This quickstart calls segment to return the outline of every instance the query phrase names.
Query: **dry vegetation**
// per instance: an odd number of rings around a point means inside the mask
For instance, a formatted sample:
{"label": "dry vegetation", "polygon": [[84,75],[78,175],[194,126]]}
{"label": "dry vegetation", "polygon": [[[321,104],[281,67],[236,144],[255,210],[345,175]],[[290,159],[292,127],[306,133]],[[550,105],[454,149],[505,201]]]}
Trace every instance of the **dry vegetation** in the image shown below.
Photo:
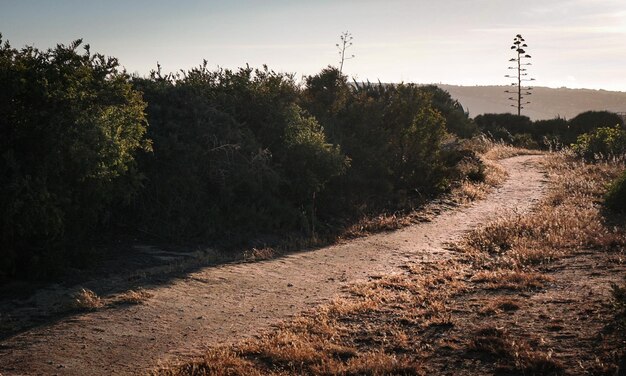
{"label": "dry vegetation", "polygon": [[92,290],[86,288],[82,288],[77,291],[69,295],[69,296],[66,302],[61,304],[58,310],[63,311],[92,311],[116,305],[130,305],[141,304],[151,298],[152,294],[141,288],[133,290],[132,289],[119,294],[105,297],[100,296]]}
{"label": "dry vegetation", "polygon": [[96,293],[89,289],[82,288],[78,291],[72,295],[72,299],[67,308],[71,310],[77,310],[81,311],[88,310],[94,310],[103,307],[104,303],[100,297]]}
{"label": "dry vegetation", "polygon": [[148,300],[148,299],[152,297],[152,294],[141,288],[133,290],[129,290],[115,297],[112,301],[112,303],[117,304],[128,304],[132,305],[137,304],[141,304]]}
{"label": "dry vegetation", "polygon": [[[417,223],[430,221],[433,216],[448,208],[466,204],[485,197],[491,190],[504,182],[508,175],[505,169],[496,162],[499,160],[519,155],[537,154],[540,152],[515,147],[499,142],[495,142],[485,137],[477,137],[463,141],[462,149],[474,151],[478,157],[478,161],[461,162],[457,167],[461,176],[467,177],[455,183],[450,193],[418,210],[407,213],[395,213],[381,214],[374,217],[364,217],[341,233],[340,238],[350,239],[384,231],[393,231]],[[481,178],[473,180],[468,178],[479,166],[483,169]]]}
{"label": "dry vegetation", "polygon": [[152,373],[160,375],[231,375],[300,374],[315,375],[494,374],[617,374],[624,347],[623,317],[623,300],[611,300],[626,291],[618,286],[626,270],[624,263],[625,232],[623,218],[607,218],[603,216],[600,203],[607,182],[623,169],[623,165],[583,164],[561,155],[551,155],[545,166],[552,181],[549,195],[532,213],[522,214],[512,213],[485,227],[472,232],[456,247],[453,259],[440,262],[407,264],[405,273],[372,278],[369,282],[353,286],[349,297],[336,300],[300,316],[261,336],[230,347],[210,348],[203,359],[162,367]]}

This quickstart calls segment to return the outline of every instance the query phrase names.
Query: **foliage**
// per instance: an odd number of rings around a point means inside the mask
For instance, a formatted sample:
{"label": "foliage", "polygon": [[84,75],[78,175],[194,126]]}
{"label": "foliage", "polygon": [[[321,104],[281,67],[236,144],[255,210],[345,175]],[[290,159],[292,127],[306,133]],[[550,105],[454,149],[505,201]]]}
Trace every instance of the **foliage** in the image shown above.
{"label": "foliage", "polygon": [[573,118],[569,122],[569,130],[568,134],[569,138],[565,140],[568,143],[572,143],[576,142],[578,136],[582,134],[591,132],[597,128],[604,127],[612,127],[616,125],[623,126],[624,124],[623,119],[617,114],[607,111],[588,111],[580,114]]}
{"label": "foliage", "polygon": [[61,45],[43,52],[30,46],[18,51],[5,42],[0,48],[0,169],[0,199],[2,254],[0,265],[0,275],[37,275],[62,262],[62,252],[90,236],[98,228],[103,226],[112,211],[112,206],[129,199],[140,185],[140,176],[135,166],[134,155],[137,150],[150,148],[145,140],[146,124],[143,112],[145,105],[139,93],[132,88],[125,73],[119,71],[117,59],[90,53],[88,45],[84,46],[84,53],[77,52],[82,40],[78,40],[67,46]]}
{"label": "foliage", "polygon": [[432,105],[445,117],[447,131],[462,138],[469,138],[477,133],[477,128],[475,123],[469,118],[469,114],[458,101],[453,99],[449,93],[435,85],[428,85],[421,88],[431,95]]}
{"label": "foliage", "polygon": [[488,135],[496,141],[503,141],[508,143],[512,143],[514,139],[514,134],[533,134],[533,122],[526,116],[522,116],[505,113],[500,114],[488,114],[478,115],[474,120],[480,131]]}
{"label": "foliage", "polygon": [[324,195],[320,198],[320,214],[338,214],[384,207],[391,208],[406,204],[407,200],[436,192],[445,186],[447,169],[443,162],[441,145],[445,136],[445,119],[434,105],[432,91],[412,84],[386,85],[368,83],[348,85],[345,77],[330,66],[317,75],[308,77],[302,95],[303,106],[318,119],[323,126],[331,142],[341,145],[342,149],[351,160],[351,167],[345,175],[330,181],[332,196]]}
{"label": "foliage", "polygon": [[605,203],[608,208],[616,212],[626,212],[626,172],[625,172],[610,185],[608,192],[605,198]]}
{"label": "foliage", "polygon": [[148,177],[146,188],[134,203],[134,210],[143,229],[176,240],[207,238],[239,233],[248,234],[280,230],[308,230],[312,194],[322,190],[327,180],[345,170],[348,163],[337,147],[327,143],[321,126],[295,104],[298,92],[291,76],[270,71],[244,68],[237,71],[223,70],[209,71],[205,64],[176,76],[153,72],[150,79],[135,79],[135,86],[144,92],[149,104],[147,111],[151,126],[148,132],[154,143],[154,154],[141,159],[141,167]]}
{"label": "foliage", "polygon": [[623,156],[626,152],[626,131],[620,125],[613,127],[600,127],[590,132],[578,136],[576,143],[572,145],[573,151],[581,157],[588,160],[601,159],[608,159]]}
{"label": "foliage", "polygon": [[147,78],[131,77],[119,70],[117,60],[88,52],[78,53],[79,42],[42,52],[30,46],[18,52],[6,43],[0,48],[0,96],[1,196],[3,253],[0,276],[49,271],[50,266],[89,252],[92,236],[114,222],[119,228],[138,230],[169,241],[224,241],[228,244],[258,236],[288,232],[313,233],[318,219],[343,221],[354,215],[406,209],[449,187],[452,179],[484,179],[479,161],[459,151],[453,142],[445,142],[449,132],[462,136],[472,135],[476,128],[460,104],[435,86],[350,84],[337,68],[329,67],[306,79],[303,88],[295,83],[293,76],[264,69],[208,70],[206,61],[197,68],[175,74],[162,74],[160,67]]}
{"label": "foliage", "polygon": [[538,120],[533,123],[533,132],[532,136],[535,142],[544,147],[546,147],[551,150],[560,150],[564,145],[566,135],[569,131],[568,123],[564,118],[556,117],[558,118],[543,120]]}
{"label": "foliage", "polygon": [[474,120],[479,130],[496,141],[501,141],[522,147],[535,148],[547,148],[553,150],[557,150],[575,143],[582,134],[589,133],[598,128],[617,125],[623,128],[623,121],[619,115],[605,111],[589,111],[580,114],[576,117],[568,121],[559,117],[551,119],[532,122],[528,117],[509,114],[485,114],[477,116]]}

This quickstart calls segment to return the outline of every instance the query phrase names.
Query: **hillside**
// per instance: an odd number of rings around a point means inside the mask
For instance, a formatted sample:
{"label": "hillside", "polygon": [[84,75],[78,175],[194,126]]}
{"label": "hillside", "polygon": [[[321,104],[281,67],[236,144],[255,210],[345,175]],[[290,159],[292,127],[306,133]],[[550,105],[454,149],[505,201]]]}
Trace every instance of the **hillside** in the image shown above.
{"label": "hillside", "polygon": [[[593,110],[607,110],[617,112],[626,112],[626,92],[617,92],[600,90],[536,87],[530,97],[531,104],[527,105],[521,114],[529,116],[532,120],[549,119],[559,116],[569,119],[584,111]],[[507,86],[462,86],[439,84],[438,86],[450,93],[452,97],[459,101],[472,117],[485,113],[493,113],[514,112],[514,108],[510,106],[513,102],[507,99],[511,96],[504,92]]]}

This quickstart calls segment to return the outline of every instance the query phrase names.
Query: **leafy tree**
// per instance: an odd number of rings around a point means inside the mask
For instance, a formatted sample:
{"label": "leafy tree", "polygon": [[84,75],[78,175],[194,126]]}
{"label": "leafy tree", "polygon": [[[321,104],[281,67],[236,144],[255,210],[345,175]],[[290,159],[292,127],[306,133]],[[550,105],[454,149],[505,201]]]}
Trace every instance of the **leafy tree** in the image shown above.
{"label": "leafy tree", "polygon": [[91,54],[87,44],[82,54],[77,51],[82,42],[78,40],[67,46],[59,45],[44,52],[30,46],[18,51],[5,42],[0,47],[0,189],[1,236],[3,241],[0,275],[42,274],[52,266],[62,264],[62,252],[88,238],[109,219],[115,206],[129,199],[140,185],[141,179],[135,164],[135,153],[139,150],[149,150],[149,144],[144,137],[146,130],[146,122],[143,111],[145,106],[140,94],[132,88],[125,73],[120,71],[117,60],[98,54]]}

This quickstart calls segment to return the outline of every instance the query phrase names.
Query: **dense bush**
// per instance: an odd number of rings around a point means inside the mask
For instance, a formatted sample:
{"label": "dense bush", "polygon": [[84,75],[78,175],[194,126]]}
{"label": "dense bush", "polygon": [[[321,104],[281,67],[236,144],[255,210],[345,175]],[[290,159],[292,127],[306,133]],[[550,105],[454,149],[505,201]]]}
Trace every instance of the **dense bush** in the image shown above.
{"label": "dense bush", "polygon": [[476,116],[474,120],[480,131],[486,134],[496,141],[502,141],[510,143],[514,142],[514,134],[533,134],[533,124],[529,117],[515,115],[507,113],[501,114],[485,114]]}
{"label": "dense bush", "polygon": [[473,136],[477,133],[478,129],[475,123],[469,118],[469,114],[458,101],[453,99],[449,93],[435,85],[428,85],[421,88],[430,95],[433,107],[439,111],[443,116],[445,118],[447,131],[460,137],[465,138],[469,138]]}
{"label": "dense bush", "polygon": [[204,239],[238,233],[241,237],[252,233],[282,230],[309,230],[313,197],[331,177],[343,173],[348,163],[337,147],[327,143],[323,130],[316,120],[297,106],[298,89],[290,76],[266,70],[241,69],[237,71],[223,70],[209,71],[205,64],[178,76],[164,75],[154,71],[150,79],[135,79],[136,88],[144,92],[148,102],[149,136],[153,141],[153,154],[141,157],[141,168],[147,176],[146,187],[134,203],[133,210],[144,230],[172,239]]}
{"label": "dense bush", "polygon": [[601,127],[596,129],[589,133],[578,136],[576,143],[572,145],[572,148],[577,155],[588,160],[599,159],[608,159],[623,156],[626,152],[626,131],[621,126],[617,125],[613,127]]}
{"label": "dense bush", "polygon": [[571,143],[575,142],[578,136],[583,134],[592,132],[594,129],[602,127],[613,127],[617,125],[623,127],[624,123],[622,118],[618,115],[614,113],[606,111],[588,111],[580,114],[573,118],[568,122],[569,130],[568,134],[569,138],[564,141]]}
{"label": "dense bush", "polygon": [[567,121],[562,118],[558,117],[553,119],[541,120],[535,121],[533,124],[533,133],[532,135],[535,142],[537,142],[540,147],[545,147],[551,150],[558,150],[565,146],[567,141],[567,135],[569,131],[569,126]]}
{"label": "dense bush", "polygon": [[451,179],[459,178],[457,164],[464,162],[473,180],[484,175],[473,156],[459,152],[452,142],[443,147],[448,132],[467,137],[475,132],[475,126],[458,102],[437,87],[406,84],[393,85],[351,84],[336,68],[328,68],[297,86],[292,76],[267,69],[209,70],[206,65],[176,74],[163,75],[159,69],[146,78],[131,77],[119,70],[117,60],[88,52],[78,53],[79,42],[45,51],[29,48],[18,51],[6,43],[0,47],[0,211],[2,218],[0,276],[42,276],[71,259],[81,258],[95,235],[112,224],[175,241],[244,240],[254,236],[289,232],[312,233],[317,219],[342,220],[354,215],[407,208],[448,187]]}
{"label": "dense bush", "polygon": [[446,133],[446,119],[433,103],[433,93],[431,89],[409,84],[389,85],[367,83],[350,85],[346,82],[346,78],[333,68],[327,68],[317,75],[308,77],[302,96],[302,103],[323,125],[330,140],[340,145],[351,161],[351,167],[345,175],[331,181],[332,189],[327,190],[333,195],[321,195],[320,214],[350,213],[357,209],[366,210],[378,207],[388,208],[404,204],[413,197],[421,197],[438,191],[445,186],[447,170],[442,153],[441,145]]}
{"label": "dense bush", "polygon": [[559,118],[532,122],[528,117],[509,114],[486,114],[477,116],[474,120],[480,132],[484,133],[496,141],[503,141],[518,146],[530,148],[540,148],[559,149],[577,142],[579,136],[601,127],[611,127],[617,125],[623,128],[623,120],[619,115],[605,111],[588,111],[578,115],[569,121]]}
{"label": "dense bush", "polygon": [[606,196],[605,203],[608,208],[614,211],[619,212],[626,212],[626,171],[616,181],[612,183]]}
{"label": "dense bush", "polygon": [[12,48],[7,41],[0,48],[0,190],[1,240],[0,275],[33,274],[44,273],[54,265],[61,264],[64,258],[62,254],[89,236],[106,221],[111,212],[111,206],[129,199],[138,186],[140,177],[135,167],[134,158],[135,151],[149,146],[144,139],[146,124],[143,111],[145,106],[139,93],[133,90],[126,74],[119,71],[117,60],[97,54],[92,55],[86,45],[84,54],[77,51],[81,43],[80,39],[68,46],[59,45],[53,49],[42,51],[29,47],[19,50]]}

